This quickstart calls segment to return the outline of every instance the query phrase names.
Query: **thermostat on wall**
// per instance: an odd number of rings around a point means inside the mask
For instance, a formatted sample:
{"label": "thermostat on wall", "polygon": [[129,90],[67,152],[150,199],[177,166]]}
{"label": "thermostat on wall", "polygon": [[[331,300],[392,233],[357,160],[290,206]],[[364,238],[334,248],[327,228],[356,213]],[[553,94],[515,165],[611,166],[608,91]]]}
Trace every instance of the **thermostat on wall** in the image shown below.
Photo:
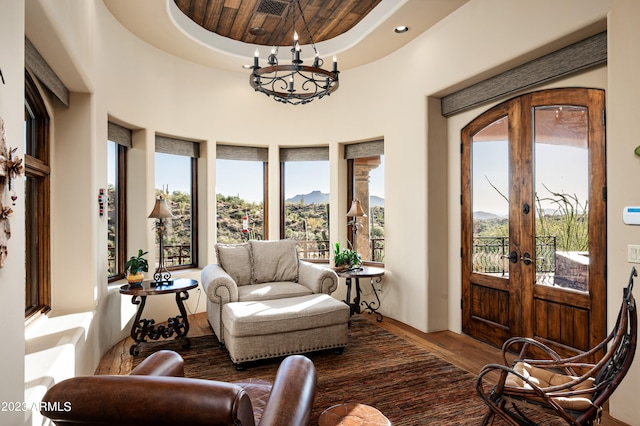
{"label": "thermostat on wall", "polygon": [[623,220],[625,224],[636,225],[640,225],[640,206],[630,206],[624,207],[623,214]]}

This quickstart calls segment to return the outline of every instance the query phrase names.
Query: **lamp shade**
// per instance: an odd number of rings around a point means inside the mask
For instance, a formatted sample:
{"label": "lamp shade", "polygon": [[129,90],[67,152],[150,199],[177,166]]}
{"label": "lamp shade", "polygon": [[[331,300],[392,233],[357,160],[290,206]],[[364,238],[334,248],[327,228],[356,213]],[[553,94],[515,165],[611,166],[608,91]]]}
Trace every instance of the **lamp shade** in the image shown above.
{"label": "lamp shade", "polygon": [[347,214],[347,217],[365,217],[367,216],[364,212],[362,208],[359,200],[354,199],[352,202],[351,207]]}
{"label": "lamp shade", "polygon": [[153,209],[148,218],[160,219],[171,218],[176,218],[171,212],[168,206],[166,199],[165,200],[161,195],[156,201]]}

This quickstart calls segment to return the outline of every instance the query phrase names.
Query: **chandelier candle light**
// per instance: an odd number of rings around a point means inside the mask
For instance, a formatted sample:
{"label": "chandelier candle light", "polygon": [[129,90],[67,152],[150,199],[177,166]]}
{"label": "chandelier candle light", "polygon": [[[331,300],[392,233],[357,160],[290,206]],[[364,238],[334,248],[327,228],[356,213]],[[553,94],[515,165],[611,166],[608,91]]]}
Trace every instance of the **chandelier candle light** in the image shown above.
{"label": "chandelier candle light", "polygon": [[[333,66],[331,72],[321,68],[324,62],[320,57],[312,38],[300,4],[299,0],[291,0],[278,44],[272,48],[271,53],[267,58],[268,66],[260,68],[259,61],[259,49],[255,50],[254,58],[253,71],[250,77],[250,83],[254,90],[264,93],[279,102],[296,105],[308,103],[315,99],[319,99],[334,92],[339,86],[338,76],[337,59],[334,54],[333,59]],[[301,52],[295,25],[297,12],[300,16],[314,52],[315,56],[312,66],[305,66],[300,58]],[[291,49],[291,64],[279,64],[277,57],[287,24],[290,19],[293,31],[293,41]]]}

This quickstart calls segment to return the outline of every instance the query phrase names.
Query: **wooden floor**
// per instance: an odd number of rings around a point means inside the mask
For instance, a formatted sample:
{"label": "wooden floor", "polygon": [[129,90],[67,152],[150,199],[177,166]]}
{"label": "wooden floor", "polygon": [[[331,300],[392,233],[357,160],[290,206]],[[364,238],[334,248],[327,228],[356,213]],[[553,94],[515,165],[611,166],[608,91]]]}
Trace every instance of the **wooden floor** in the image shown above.
{"label": "wooden floor", "polygon": [[[453,364],[475,375],[479,373],[483,366],[489,363],[495,363],[500,361],[500,350],[465,335],[461,335],[448,331],[425,333],[387,317],[380,323],[376,322],[374,316],[363,314],[363,317],[368,318],[373,323],[435,354]],[[105,354],[96,370],[95,374],[129,374],[132,364],[132,357],[129,353],[129,348],[134,341],[129,337],[117,343]],[[190,326],[189,337],[209,335],[214,334],[206,319],[206,312],[188,316]],[[605,426],[625,426],[626,424],[611,418],[605,411],[601,424]]]}

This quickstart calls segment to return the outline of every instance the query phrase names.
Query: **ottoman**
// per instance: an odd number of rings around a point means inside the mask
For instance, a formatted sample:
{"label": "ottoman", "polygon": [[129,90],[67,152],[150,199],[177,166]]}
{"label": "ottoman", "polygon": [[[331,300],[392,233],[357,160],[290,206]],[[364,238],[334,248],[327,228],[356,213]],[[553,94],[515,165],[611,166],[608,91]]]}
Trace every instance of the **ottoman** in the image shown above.
{"label": "ottoman", "polygon": [[246,362],[329,349],[334,349],[341,354],[348,342],[348,326],[350,315],[350,308],[343,302],[337,300],[326,294],[313,294],[302,296],[263,301],[233,302],[224,304],[222,314],[222,325],[224,329],[225,345],[232,361],[238,369],[243,369]]}

